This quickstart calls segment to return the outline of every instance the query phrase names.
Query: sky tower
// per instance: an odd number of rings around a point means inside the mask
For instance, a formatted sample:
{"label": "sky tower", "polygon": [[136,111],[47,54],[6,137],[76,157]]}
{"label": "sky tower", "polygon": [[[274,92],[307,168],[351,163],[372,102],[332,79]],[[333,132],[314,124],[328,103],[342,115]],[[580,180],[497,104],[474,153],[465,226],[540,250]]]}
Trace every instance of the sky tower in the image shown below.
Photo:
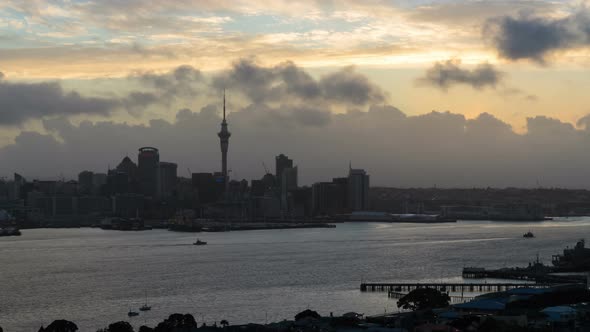
{"label": "sky tower", "polygon": [[222,155],[222,167],[221,171],[224,178],[226,182],[228,178],[227,167],[227,154],[229,143],[229,139],[232,134],[228,131],[226,117],[225,89],[224,91],[223,96],[223,119],[221,125],[221,129],[217,136],[220,138],[220,143]]}

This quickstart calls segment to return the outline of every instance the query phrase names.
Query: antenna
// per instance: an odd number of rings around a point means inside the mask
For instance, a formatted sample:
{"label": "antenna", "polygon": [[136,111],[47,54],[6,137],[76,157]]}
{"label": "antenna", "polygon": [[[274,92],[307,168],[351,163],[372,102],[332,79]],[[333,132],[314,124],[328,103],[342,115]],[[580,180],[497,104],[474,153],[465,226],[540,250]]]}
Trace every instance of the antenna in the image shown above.
{"label": "antenna", "polygon": [[226,100],[225,93],[225,89],[224,87],[223,94],[223,121],[227,120],[226,119]]}

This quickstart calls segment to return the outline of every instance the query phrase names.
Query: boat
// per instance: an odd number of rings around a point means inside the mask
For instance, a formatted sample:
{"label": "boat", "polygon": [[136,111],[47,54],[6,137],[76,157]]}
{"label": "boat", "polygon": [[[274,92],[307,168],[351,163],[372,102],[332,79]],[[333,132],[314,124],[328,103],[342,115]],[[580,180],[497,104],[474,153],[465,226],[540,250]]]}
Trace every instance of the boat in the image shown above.
{"label": "boat", "polygon": [[147,311],[151,310],[151,306],[148,306],[147,301],[147,291],[146,293],[146,297],[145,304],[141,306],[139,310],[142,311]]}
{"label": "boat", "polygon": [[573,272],[582,271],[590,271],[590,248],[586,248],[584,239],[580,239],[576,244],[574,248],[567,248],[563,250],[563,254],[559,255],[553,255],[552,262],[555,267],[561,271],[569,271]]}
{"label": "boat", "polygon": [[526,238],[534,238],[534,234],[532,232],[528,231],[527,233],[523,234],[523,237]]}
{"label": "boat", "polygon": [[138,314],[140,313],[130,310],[129,310],[128,315],[128,317],[132,317],[140,315]]}
{"label": "boat", "polygon": [[199,240],[201,239],[196,239],[198,240],[192,244],[195,245],[206,245],[207,243],[207,242]]}

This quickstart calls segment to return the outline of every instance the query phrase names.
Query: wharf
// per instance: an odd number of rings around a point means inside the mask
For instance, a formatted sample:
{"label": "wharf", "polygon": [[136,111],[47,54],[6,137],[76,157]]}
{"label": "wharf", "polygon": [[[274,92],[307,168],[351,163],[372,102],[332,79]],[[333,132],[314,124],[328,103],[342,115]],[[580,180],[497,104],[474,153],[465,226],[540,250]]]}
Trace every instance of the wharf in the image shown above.
{"label": "wharf", "polygon": [[529,288],[549,288],[555,286],[555,283],[522,283],[506,282],[504,283],[361,283],[360,288],[361,292],[386,292],[390,293],[401,292],[408,292],[418,288],[432,288],[440,291],[461,292],[496,292],[509,290],[511,289],[524,287]]}
{"label": "wharf", "polygon": [[551,273],[561,272],[557,269],[537,264],[532,268],[506,268],[493,270],[489,270],[484,268],[472,267],[464,267],[462,273],[462,277],[466,279],[482,279],[486,278],[507,279],[529,281],[540,283],[551,283],[555,284],[560,283],[586,283],[586,276],[576,275],[556,275]]}

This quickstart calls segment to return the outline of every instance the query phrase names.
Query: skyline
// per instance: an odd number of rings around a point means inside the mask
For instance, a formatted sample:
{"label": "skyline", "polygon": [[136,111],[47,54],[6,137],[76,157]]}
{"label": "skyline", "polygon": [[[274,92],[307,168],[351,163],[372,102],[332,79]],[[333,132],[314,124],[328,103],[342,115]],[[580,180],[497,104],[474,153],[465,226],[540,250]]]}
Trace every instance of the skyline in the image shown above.
{"label": "skyline", "polygon": [[142,146],[157,146],[165,159],[178,161],[181,170],[205,171],[219,168],[216,130],[221,119],[221,90],[228,88],[228,119],[232,124],[232,147],[229,153],[229,168],[240,178],[258,178],[263,174],[261,162],[272,162],[272,157],[283,152],[299,162],[304,185],[319,181],[351,162],[371,172],[375,186],[428,187],[507,186],[589,188],[588,124],[588,36],[590,17],[587,1],[397,1],[208,2],[178,2],[7,1],[0,5],[0,140],[0,177],[19,172],[28,177],[56,178],[60,173],[71,178],[84,169],[101,171]]}

